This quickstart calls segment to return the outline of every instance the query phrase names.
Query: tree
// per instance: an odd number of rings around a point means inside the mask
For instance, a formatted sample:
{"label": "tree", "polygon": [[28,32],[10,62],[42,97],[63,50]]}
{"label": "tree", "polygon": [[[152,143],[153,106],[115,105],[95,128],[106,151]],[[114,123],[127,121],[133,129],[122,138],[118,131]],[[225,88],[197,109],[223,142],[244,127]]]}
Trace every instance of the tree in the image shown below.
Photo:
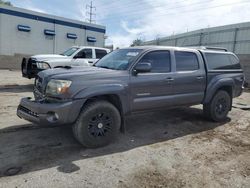
{"label": "tree", "polygon": [[0,5],[3,4],[4,5],[13,6],[10,1],[8,1],[0,0]]}
{"label": "tree", "polygon": [[135,46],[139,46],[143,44],[143,41],[140,39],[135,39],[137,40],[133,40],[132,44],[130,45],[131,47]]}

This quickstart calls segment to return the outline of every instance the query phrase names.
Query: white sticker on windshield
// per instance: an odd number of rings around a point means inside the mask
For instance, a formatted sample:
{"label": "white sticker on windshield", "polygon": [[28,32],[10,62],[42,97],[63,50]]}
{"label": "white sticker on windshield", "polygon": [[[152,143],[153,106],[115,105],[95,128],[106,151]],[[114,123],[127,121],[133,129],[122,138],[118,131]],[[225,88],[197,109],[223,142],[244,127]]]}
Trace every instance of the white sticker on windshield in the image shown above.
{"label": "white sticker on windshield", "polygon": [[134,57],[138,55],[140,53],[138,52],[129,52],[125,55],[129,56],[133,56]]}

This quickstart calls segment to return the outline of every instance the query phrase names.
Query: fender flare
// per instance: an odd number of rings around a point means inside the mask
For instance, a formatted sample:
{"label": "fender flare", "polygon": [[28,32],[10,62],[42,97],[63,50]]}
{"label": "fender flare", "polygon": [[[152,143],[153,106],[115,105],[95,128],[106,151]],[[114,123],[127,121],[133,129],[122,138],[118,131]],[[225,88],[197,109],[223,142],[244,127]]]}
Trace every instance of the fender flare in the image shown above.
{"label": "fender flare", "polygon": [[224,78],[220,79],[210,83],[207,88],[206,90],[206,94],[204,100],[203,99],[203,104],[209,103],[209,102],[217,91],[222,87],[229,87],[227,86],[232,87],[232,92],[233,90],[233,88],[235,84],[232,78]]}
{"label": "fender flare", "polygon": [[129,112],[130,105],[128,104],[127,85],[125,86],[121,84],[106,84],[102,85],[97,85],[85,88],[76,93],[73,97],[75,99],[88,99],[99,96],[108,95],[116,95],[119,99],[121,104],[122,112],[121,111],[122,115],[123,115]]}

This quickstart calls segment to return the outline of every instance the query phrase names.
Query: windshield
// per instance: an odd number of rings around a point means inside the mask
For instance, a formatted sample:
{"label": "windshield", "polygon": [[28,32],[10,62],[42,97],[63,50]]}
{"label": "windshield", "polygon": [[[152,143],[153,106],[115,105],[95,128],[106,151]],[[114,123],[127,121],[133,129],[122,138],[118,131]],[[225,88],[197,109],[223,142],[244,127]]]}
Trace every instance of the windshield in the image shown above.
{"label": "windshield", "polygon": [[134,60],[134,58],[138,56],[138,54],[143,50],[141,49],[118,49],[120,50],[116,50],[108,54],[98,61],[94,66],[104,68],[118,70],[127,70],[127,69],[132,61]]}
{"label": "windshield", "polygon": [[60,54],[60,55],[69,56],[70,56],[76,52],[79,48],[75,47],[73,47],[71,48]]}

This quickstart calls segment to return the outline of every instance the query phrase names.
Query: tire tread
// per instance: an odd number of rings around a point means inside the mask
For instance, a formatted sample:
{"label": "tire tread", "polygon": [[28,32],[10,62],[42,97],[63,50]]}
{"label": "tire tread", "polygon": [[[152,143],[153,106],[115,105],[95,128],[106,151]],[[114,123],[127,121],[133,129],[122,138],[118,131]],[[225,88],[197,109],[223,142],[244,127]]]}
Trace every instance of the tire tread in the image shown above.
{"label": "tire tread", "polygon": [[[222,119],[218,119],[213,112],[213,100],[219,95],[224,95],[226,97],[232,98],[231,97],[227,91],[223,90],[218,90],[214,95],[210,101],[209,103],[203,105],[203,112],[205,117],[213,121],[218,122],[226,120],[224,118]],[[230,103],[229,105],[231,105],[231,100]]]}
{"label": "tire tread", "polygon": [[73,126],[72,125],[72,130],[75,137],[77,141],[81,143],[84,146],[89,148],[93,148],[100,147],[99,145],[89,141],[85,138],[83,138],[83,137],[80,133],[81,126],[83,126],[81,122],[83,117],[86,112],[90,111],[98,105],[106,106],[113,109],[117,116],[119,113],[119,117],[117,117],[119,121],[118,122],[119,126],[117,127],[117,131],[119,130],[121,122],[121,119],[120,114],[118,110],[114,105],[107,101],[103,100],[97,100],[92,102],[91,102],[87,104],[83,108],[77,120]]}

